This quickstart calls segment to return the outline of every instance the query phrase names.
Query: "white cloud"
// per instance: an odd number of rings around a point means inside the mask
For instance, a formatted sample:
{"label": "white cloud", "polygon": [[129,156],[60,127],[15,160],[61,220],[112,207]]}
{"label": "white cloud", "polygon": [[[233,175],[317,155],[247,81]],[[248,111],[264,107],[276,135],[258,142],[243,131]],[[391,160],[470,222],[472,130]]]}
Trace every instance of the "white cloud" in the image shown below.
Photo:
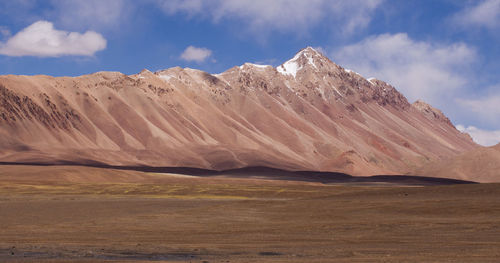
{"label": "white cloud", "polygon": [[462,125],[457,125],[456,127],[459,131],[469,133],[475,142],[481,145],[486,146],[492,146],[497,144],[500,143],[500,130],[483,130],[473,126],[470,126],[466,127]]}
{"label": "white cloud", "polygon": [[[499,142],[499,131],[495,131],[500,126],[500,86],[490,88],[489,96],[477,97],[477,92],[479,82],[473,66],[479,61],[479,56],[474,49],[462,43],[443,44],[414,40],[403,34],[386,34],[369,37],[357,43],[340,48],[331,53],[334,61],[340,64],[361,73],[364,77],[374,77],[388,82],[393,85],[411,101],[421,99],[441,109],[455,122],[471,124],[476,126],[460,127],[471,135],[478,144],[491,145]],[[492,130],[483,130],[484,126]]]}
{"label": "white cloud", "polygon": [[190,62],[194,61],[200,63],[204,61],[211,56],[212,52],[212,51],[206,48],[201,48],[192,46],[188,46],[183,52],[180,57],[184,60]]}
{"label": "white cloud", "polygon": [[412,40],[404,33],[398,34],[385,34],[369,37],[357,43],[340,48],[332,53],[333,59],[341,65],[352,69],[367,77],[374,77],[388,82],[393,85],[399,90],[411,101],[422,99],[428,102],[442,105],[446,97],[456,93],[468,82],[468,78],[464,74],[477,57],[475,50],[462,43],[457,43],[446,45]]}
{"label": "white cloud", "polygon": [[500,95],[491,94],[490,96],[474,99],[457,99],[458,103],[468,110],[468,111],[472,113],[478,118],[485,120],[491,124],[500,125]]}
{"label": "white cloud", "polygon": [[234,19],[240,21],[252,32],[262,34],[273,30],[289,32],[293,32],[301,34],[310,27],[325,22],[325,18],[328,23],[335,22],[335,26],[336,30],[344,33],[351,33],[356,30],[365,26],[370,22],[373,11],[381,4],[383,0],[339,0],[335,1],[327,0],[311,0],[307,1],[297,0],[275,0],[271,1],[265,0],[215,0],[211,1],[191,0],[157,0],[162,8],[167,14],[184,13],[191,17],[195,16],[212,19],[213,22],[217,22],[223,19]]}
{"label": "white cloud", "polygon": [[468,6],[463,10],[455,15],[452,19],[457,23],[462,25],[479,26],[483,26],[491,29],[500,27],[500,0],[486,0],[482,1],[474,1],[475,5]]}
{"label": "white cloud", "polygon": [[130,16],[134,10],[139,8],[145,1],[123,0],[13,0],[0,1],[0,16],[13,24],[32,23],[33,21],[46,20],[54,22],[57,26],[67,30],[76,31],[89,29],[101,31],[115,28],[123,23],[131,20]]}
{"label": "white cloud", "polygon": [[125,14],[127,10],[127,0],[51,0],[53,16],[58,25],[62,25],[66,28],[79,29],[85,28],[100,29],[117,26],[119,23],[128,18]]}
{"label": "white cloud", "polygon": [[162,1],[164,0],[159,0],[158,3],[163,9],[166,13],[173,14],[177,12],[184,12],[190,15],[193,15],[199,13],[203,10],[204,4],[202,0],[168,0]]}
{"label": "white cloud", "polygon": [[55,29],[52,23],[47,21],[38,21],[27,27],[10,38],[4,43],[0,42],[0,54],[11,56],[27,56],[50,57],[56,57],[66,55],[93,56],[98,51],[105,49],[106,45],[106,41],[103,36],[93,31],[88,31],[82,34],[77,32],[68,32]]}

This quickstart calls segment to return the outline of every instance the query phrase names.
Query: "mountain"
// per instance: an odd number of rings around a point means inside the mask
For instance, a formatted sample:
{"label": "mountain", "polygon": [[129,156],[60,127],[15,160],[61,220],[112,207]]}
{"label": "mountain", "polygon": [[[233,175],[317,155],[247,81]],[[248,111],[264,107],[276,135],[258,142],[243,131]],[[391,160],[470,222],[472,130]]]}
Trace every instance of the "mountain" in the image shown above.
{"label": "mountain", "polygon": [[302,50],[291,59],[277,67],[247,63],[214,75],[194,69],[176,67],[156,72],[146,70],[134,75],[125,75],[118,72],[102,72],[76,77],[24,76],[7,75],[0,77],[0,162],[27,163],[56,163],[103,164],[123,166],[159,166],[190,167],[221,170],[253,166],[263,166],[291,170],[332,171],[364,176],[378,174],[406,174],[425,164],[455,156],[478,147],[467,134],[460,133],[440,111],[420,101],[412,104],[390,84],[374,79],[367,79],[356,73],[338,66],[313,48],[308,47]]}
{"label": "mountain", "polygon": [[495,146],[489,147],[479,147],[471,151],[467,152],[448,160],[437,161],[421,168],[416,173],[416,174],[434,177],[449,178],[456,179],[467,180],[485,183],[498,182],[500,181],[500,143]]}

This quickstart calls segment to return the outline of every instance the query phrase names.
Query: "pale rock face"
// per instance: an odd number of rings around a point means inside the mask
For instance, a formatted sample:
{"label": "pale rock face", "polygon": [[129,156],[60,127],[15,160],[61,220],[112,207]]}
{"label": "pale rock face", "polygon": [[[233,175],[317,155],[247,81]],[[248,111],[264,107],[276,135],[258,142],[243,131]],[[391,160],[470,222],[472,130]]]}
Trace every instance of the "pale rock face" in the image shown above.
{"label": "pale rock face", "polygon": [[266,166],[283,169],[345,172],[352,175],[401,174],[411,173],[419,166],[459,154],[477,147],[470,138],[458,131],[439,111],[419,103],[411,105],[393,86],[376,79],[365,80],[361,75],[346,71],[312,48],[306,48],[297,53],[292,59],[277,67],[246,63],[216,75],[197,70],[176,67],[152,73],[146,70],[134,75],[104,72],[72,78],[67,77],[55,78],[47,76],[0,76],[0,162],[54,163],[69,162],[85,164],[96,163],[118,165],[194,167],[220,170],[251,166]]}

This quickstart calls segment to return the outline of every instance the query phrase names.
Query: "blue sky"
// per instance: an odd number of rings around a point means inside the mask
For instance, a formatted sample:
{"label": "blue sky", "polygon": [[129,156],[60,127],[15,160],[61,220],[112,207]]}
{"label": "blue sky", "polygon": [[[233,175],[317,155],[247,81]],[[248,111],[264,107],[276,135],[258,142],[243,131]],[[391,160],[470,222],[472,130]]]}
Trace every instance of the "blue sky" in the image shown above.
{"label": "blue sky", "polygon": [[307,46],[317,48],[339,65],[356,71],[367,77],[374,77],[391,83],[411,101],[422,99],[443,111],[459,129],[469,132],[476,141],[484,145],[490,145],[500,142],[500,0],[416,0],[412,1],[390,0],[210,0],[105,0],[16,0],[0,0],[0,74],[46,74],[56,76],[73,76],[102,71],[118,71],[132,75],[146,68],[153,71],[176,66],[196,68],[212,73],[218,73],[245,62],[278,65],[290,58],[299,50]]}

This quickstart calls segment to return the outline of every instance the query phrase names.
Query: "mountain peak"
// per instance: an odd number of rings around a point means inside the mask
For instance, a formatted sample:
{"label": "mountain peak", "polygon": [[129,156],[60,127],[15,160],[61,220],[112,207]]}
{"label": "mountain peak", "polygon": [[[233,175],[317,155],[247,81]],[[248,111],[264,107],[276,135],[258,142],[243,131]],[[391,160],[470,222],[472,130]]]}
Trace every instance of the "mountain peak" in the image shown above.
{"label": "mountain peak", "polygon": [[333,63],[329,59],[312,47],[309,46],[299,51],[292,59],[291,59],[282,64],[276,68],[281,74],[286,75],[292,75],[295,79],[297,72],[306,67],[311,68],[318,70],[326,64],[329,63]]}
{"label": "mountain peak", "polygon": [[298,53],[305,53],[314,54],[318,55],[323,56],[320,52],[313,48],[309,46],[299,51]]}
{"label": "mountain peak", "polygon": [[333,171],[357,175],[390,174],[404,174],[425,162],[456,155],[476,146],[470,139],[444,121],[445,115],[425,104],[417,103],[413,106],[392,86],[380,80],[365,80],[362,76],[347,72],[314,49],[307,46],[276,70],[272,67],[247,63],[216,75],[194,69],[175,67],[150,73],[146,71],[130,76],[114,72],[103,72],[81,77],[69,78],[0,76],[0,162],[26,162],[35,156],[37,161],[47,163],[72,162],[99,163],[111,165],[164,167],[171,166],[220,170],[264,165],[289,170]]}

